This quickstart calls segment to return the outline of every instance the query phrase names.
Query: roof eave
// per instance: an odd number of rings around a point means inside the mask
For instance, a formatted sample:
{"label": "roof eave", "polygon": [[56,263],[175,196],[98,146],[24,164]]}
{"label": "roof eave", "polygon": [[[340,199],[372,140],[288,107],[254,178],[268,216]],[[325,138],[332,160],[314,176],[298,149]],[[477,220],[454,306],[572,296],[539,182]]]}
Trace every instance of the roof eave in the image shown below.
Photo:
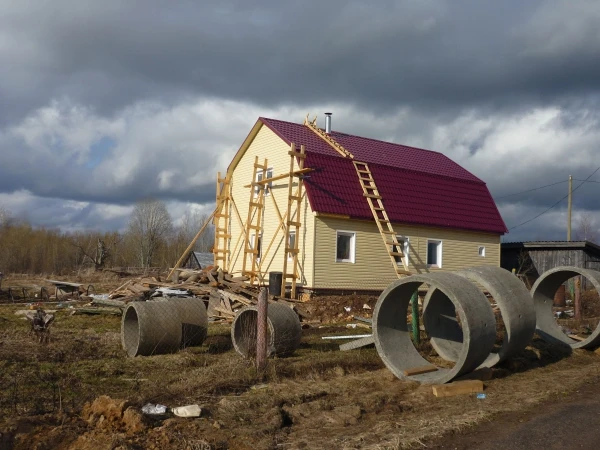
{"label": "roof eave", "polygon": [[242,158],[248,148],[258,133],[264,122],[259,118],[254,125],[233,158],[227,169],[227,173],[230,177]]}

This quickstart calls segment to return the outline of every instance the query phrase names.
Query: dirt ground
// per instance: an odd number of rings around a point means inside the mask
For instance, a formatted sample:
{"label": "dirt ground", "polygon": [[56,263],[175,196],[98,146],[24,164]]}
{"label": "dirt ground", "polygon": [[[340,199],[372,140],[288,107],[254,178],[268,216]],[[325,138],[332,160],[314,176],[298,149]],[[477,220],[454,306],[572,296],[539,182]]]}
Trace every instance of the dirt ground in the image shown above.
{"label": "dirt ground", "polygon": [[[321,340],[321,336],[369,333],[364,328],[347,329],[349,315],[370,317],[376,296],[318,297],[303,305],[322,321],[304,329],[301,346],[292,357],[271,359],[265,374],[259,376],[251,363],[234,353],[227,325],[210,325],[208,338],[202,347],[184,349],[177,354],[128,358],[120,345],[120,317],[71,315],[68,308],[59,309],[49,344],[40,344],[29,334],[27,321],[14,313],[25,305],[0,304],[0,449],[302,449],[361,448],[384,449],[416,448],[511,411],[519,411],[552,399],[566,398],[587,381],[597,379],[600,374],[600,355],[579,349],[570,354],[552,347],[537,338],[518,356],[493,369],[493,379],[485,382],[485,400],[472,395],[436,399],[429,387],[396,379],[383,365],[374,347],[340,353],[337,342]],[[141,407],[150,402],[173,407],[198,403],[203,411],[200,418],[164,417],[156,420],[140,414]],[[102,293],[123,281],[116,280],[94,280]]]}

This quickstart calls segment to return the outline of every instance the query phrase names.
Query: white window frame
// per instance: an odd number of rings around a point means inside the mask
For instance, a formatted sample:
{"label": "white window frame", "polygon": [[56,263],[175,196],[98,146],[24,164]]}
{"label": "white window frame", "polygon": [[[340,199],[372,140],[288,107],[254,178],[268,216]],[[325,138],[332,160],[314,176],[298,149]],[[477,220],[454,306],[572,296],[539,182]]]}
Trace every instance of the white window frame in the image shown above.
{"label": "white window frame", "polygon": [[442,268],[443,243],[442,240],[436,239],[428,239],[427,242],[427,247],[426,260],[428,263],[429,259],[429,244],[432,243],[436,243],[438,244],[437,249],[437,263],[435,264],[431,264],[427,263],[427,267],[436,268]]}
{"label": "white window frame", "polygon": [[[356,232],[347,230],[336,230],[336,235],[335,258],[335,263],[355,263],[356,243]],[[350,237],[350,259],[338,259],[337,255],[338,255],[338,236],[346,236]]]}
{"label": "white window frame", "polygon": [[[409,251],[410,243],[410,239],[408,236],[400,235],[396,235],[396,239],[399,241],[403,240],[404,244],[402,250],[406,259],[408,265],[410,262],[410,249]],[[403,265],[401,260],[400,257],[394,256],[395,261],[397,265],[401,266]],[[393,245],[392,250],[395,251],[394,247]]]}
{"label": "white window frame", "polygon": [[485,253],[486,249],[485,246],[479,246],[478,250],[478,254],[480,257],[484,257],[486,256]]}
{"label": "white window frame", "polygon": [[[252,250],[255,250],[256,233],[252,233],[250,237],[250,246]],[[260,261],[262,254],[262,249],[261,247],[258,255],[257,253],[256,260],[256,261]],[[258,233],[258,238],[262,248],[262,233]]]}
{"label": "white window frame", "polygon": [[[273,167],[269,167],[266,171],[266,178],[263,174],[263,169],[257,169],[256,176],[256,182],[262,181],[262,179],[267,178],[273,178]],[[272,186],[272,181],[266,185],[262,187],[265,189],[264,195],[266,196],[270,195],[270,193]],[[255,185],[254,192],[254,197],[257,197],[260,187]]]}
{"label": "white window frame", "polygon": [[[294,240],[296,239],[296,231],[290,231],[289,234],[289,239],[287,245],[288,248],[292,248],[292,245],[290,245],[291,241],[291,236],[294,236]],[[287,257],[289,261],[293,260],[293,254],[290,252],[289,251]],[[295,242],[294,241],[294,246],[295,246]]]}

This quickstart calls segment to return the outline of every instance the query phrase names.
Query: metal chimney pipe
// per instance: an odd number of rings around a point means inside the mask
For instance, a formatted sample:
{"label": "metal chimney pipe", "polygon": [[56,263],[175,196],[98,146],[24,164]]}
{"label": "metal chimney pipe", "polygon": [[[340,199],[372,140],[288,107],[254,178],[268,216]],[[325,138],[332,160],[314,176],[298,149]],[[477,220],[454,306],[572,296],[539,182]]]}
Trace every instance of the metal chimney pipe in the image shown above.
{"label": "metal chimney pipe", "polygon": [[331,133],[331,119],[332,113],[328,112],[326,112],[325,115],[325,131],[328,135],[329,134]]}

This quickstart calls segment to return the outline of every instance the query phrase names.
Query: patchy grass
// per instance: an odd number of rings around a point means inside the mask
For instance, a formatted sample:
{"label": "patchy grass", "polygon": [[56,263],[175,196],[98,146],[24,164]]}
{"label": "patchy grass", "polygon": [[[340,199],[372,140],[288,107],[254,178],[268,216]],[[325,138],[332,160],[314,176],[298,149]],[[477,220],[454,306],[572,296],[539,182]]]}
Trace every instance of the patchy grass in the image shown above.
{"label": "patchy grass", "polygon": [[[177,354],[127,358],[120,344],[120,318],[113,316],[71,316],[68,309],[58,310],[49,345],[40,345],[28,333],[28,322],[14,313],[21,307],[4,305],[0,309],[0,433],[11,438],[15,448],[92,448],[96,449],[197,448],[235,449],[308,448],[357,448],[394,449],[418,447],[435,437],[464,429],[501,413],[529,407],[548,399],[565,397],[584,382],[596,382],[600,376],[600,355],[581,350],[570,353],[549,346],[537,337],[523,353],[493,370],[494,379],[486,383],[486,400],[480,400],[473,396],[434,398],[430,387],[397,380],[383,365],[374,348],[365,348],[349,352],[338,352],[339,342],[321,340],[324,335],[364,333],[362,329],[348,330],[343,323],[304,330],[301,346],[292,357],[271,359],[265,374],[258,374],[251,363],[233,352],[228,325],[210,325],[208,338],[202,347],[185,349]],[[102,395],[125,400],[137,410],[146,403],[161,403],[170,407],[199,403],[205,410],[201,419],[173,418],[161,421],[146,421],[144,432],[134,432],[117,422],[101,425],[81,418],[83,405]],[[419,350],[437,364],[441,363],[425,340]]]}

